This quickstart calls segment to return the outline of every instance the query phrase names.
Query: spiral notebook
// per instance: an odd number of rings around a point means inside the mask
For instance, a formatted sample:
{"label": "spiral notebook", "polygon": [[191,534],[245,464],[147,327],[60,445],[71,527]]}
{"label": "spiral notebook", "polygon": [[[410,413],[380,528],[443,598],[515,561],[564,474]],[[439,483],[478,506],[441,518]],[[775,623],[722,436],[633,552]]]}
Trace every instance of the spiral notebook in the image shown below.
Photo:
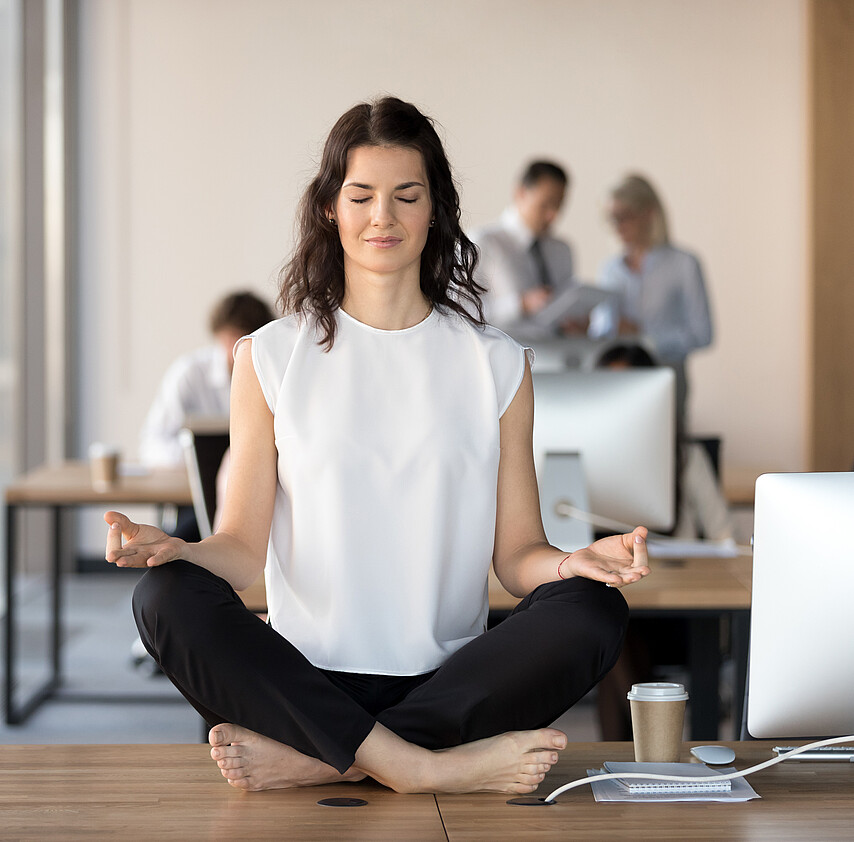
{"label": "spiral notebook", "polygon": [[690,776],[702,779],[694,781],[674,781],[646,780],[635,778],[617,779],[617,783],[627,792],[635,794],[648,793],[683,793],[728,792],[732,789],[730,780],[719,780],[722,773],[703,764],[689,763],[609,762],[603,764],[605,771],[609,773],[644,773],[664,775]]}

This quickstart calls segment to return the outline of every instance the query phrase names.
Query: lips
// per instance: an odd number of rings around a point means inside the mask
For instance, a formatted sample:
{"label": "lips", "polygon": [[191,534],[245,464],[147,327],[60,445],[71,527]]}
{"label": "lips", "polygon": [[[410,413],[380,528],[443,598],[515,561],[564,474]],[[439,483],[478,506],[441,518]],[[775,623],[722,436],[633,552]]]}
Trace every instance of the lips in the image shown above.
{"label": "lips", "polygon": [[380,248],[389,248],[397,245],[403,241],[399,238],[393,237],[375,237],[367,240],[367,242],[373,246]]}

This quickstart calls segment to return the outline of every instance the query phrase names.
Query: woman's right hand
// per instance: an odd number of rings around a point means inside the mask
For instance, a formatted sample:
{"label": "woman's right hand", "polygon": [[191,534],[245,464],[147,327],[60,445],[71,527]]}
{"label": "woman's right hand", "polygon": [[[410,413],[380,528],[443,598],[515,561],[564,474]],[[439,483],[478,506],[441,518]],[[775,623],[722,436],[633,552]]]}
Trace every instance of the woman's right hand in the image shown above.
{"label": "woman's right hand", "polygon": [[181,557],[186,543],[182,540],[171,536],[155,526],[135,523],[119,512],[110,511],[105,513],[104,518],[109,527],[106,545],[106,560],[120,567],[151,567],[161,565]]}

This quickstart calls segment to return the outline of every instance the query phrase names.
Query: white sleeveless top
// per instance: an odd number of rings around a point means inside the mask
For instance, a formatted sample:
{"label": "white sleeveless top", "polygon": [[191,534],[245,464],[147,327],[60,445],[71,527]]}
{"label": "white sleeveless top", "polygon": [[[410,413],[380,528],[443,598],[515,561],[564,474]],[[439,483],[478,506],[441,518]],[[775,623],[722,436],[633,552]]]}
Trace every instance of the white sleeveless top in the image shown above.
{"label": "white sleeveless top", "polygon": [[278,481],[265,575],[270,623],[316,666],[331,670],[386,675],[415,675],[437,668],[448,656],[484,631],[487,612],[487,577],[494,545],[500,418],[517,391],[524,373],[525,349],[495,327],[477,328],[457,315],[434,310],[422,323],[404,330],[386,331],[367,326],[339,310],[337,336],[330,352],[322,350],[313,324],[291,316],[272,322],[253,334],[252,359],[263,393],[274,417]]}

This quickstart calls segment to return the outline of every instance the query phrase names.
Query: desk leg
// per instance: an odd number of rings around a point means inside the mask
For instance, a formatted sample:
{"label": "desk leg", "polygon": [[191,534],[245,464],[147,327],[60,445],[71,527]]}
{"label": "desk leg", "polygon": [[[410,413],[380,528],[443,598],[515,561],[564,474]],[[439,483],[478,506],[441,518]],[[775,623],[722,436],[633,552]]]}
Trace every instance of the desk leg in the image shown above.
{"label": "desk leg", "polygon": [[62,603],[61,572],[62,568],[63,524],[62,507],[54,506],[51,516],[53,520],[52,527],[53,532],[52,539],[52,605],[51,654],[52,678],[54,686],[58,686],[61,679],[61,634],[62,624],[61,619]]}
{"label": "desk leg", "polygon": [[690,735],[692,740],[718,740],[720,705],[719,701],[720,657],[720,641],[719,636],[720,622],[717,617],[691,617],[690,622],[690,671],[691,677],[690,698],[691,718]]}
{"label": "desk leg", "polygon": [[55,693],[59,683],[60,622],[59,555],[60,540],[57,529],[59,522],[58,509],[55,512],[52,523],[54,534],[52,541],[53,556],[52,565],[52,608],[53,618],[51,630],[51,674],[47,681],[19,706],[15,704],[15,690],[17,685],[16,650],[17,635],[16,606],[17,595],[15,586],[17,558],[17,521],[19,513],[16,506],[7,503],[6,511],[7,525],[6,568],[5,665],[5,686],[4,690],[5,720],[8,725],[22,724],[44,701]]}
{"label": "desk leg", "polygon": [[7,724],[14,724],[16,720],[12,717],[13,705],[15,638],[15,575],[16,555],[15,550],[16,510],[14,506],[6,504],[6,561],[5,578],[6,608],[4,622],[4,705]]}

